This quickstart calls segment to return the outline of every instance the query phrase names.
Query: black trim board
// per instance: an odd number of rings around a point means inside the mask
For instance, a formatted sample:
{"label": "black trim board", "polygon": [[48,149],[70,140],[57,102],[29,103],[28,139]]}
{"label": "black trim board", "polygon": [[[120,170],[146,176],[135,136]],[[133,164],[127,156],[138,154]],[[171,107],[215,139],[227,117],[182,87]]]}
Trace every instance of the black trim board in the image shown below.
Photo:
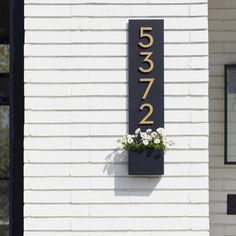
{"label": "black trim board", "polygon": [[230,215],[236,215],[236,195],[234,194],[228,194],[227,197],[227,214]]}
{"label": "black trim board", "polygon": [[9,38],[7,37],[0,37],[0,44],[9,44]]}
{"label": "black trim board", "polygon": [[0,73],[0,105],[9,105],[9,74],[7,73]]}
{"label": "black trim board", "polygon": [[24,52],[23,48],[24,44],[24,0],[10,0],[10,215],[9,219],[10,223],[9,236],[23,236],[23,147],[24,129],[23,131],[24,123]]}

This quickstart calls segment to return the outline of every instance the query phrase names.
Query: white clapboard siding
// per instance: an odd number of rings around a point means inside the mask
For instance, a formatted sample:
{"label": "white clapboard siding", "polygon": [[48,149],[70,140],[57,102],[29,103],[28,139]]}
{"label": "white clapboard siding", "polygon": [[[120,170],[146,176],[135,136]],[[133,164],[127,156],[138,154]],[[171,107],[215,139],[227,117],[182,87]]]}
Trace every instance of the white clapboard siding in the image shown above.
{"label": "white clapboard siding", "polygon": [[[78,111],[48,111],[27,110],[25,113],[25,123],[30,124],[43,124],[41,123],[50,124],[79,124],[81,123],[86,124],[90,124],[97,123],[104,124],[127,123],[129,118],[126,115],[126,111],[116,111],[112,110],[112,111],[107,110],[101,111],[102,110],[94,111],[86,111],[88,110]],[[188,110],[176,110],[172,109],[165,111],[165,123],[177,122],[182,124],[193,123],[207,123],[208,116],[208,112],[204,110],[194,110],[196,111]],[[174,110],[175,115],[173,118],[172,114]],[[223,112],[219,114],[223,116]],[[216,119],[212,119],[213,121]],[[175,123],[173,124],[175,127]]]}
{"label": "white clapboard siding", "polygon": [[63,218],[29,218],[25,219],[25,230],[33,230],[36,225],[39,230],[43,230],[45,229],[50,231],[54,229],[58,224],[58,230],[69,230],[78,231],[78,229],[82,231],[86,231],[91,224],[91,231],[112,231],[110,230],[119,231],[123,231],[127,228],[133,231],[136,230],[156,230],[158,229],[167,231],[169,230],[173,231],[186,230],[186,231],[193,230],[197,230],[204,231],[208,230],[208,217],[200,217],[196,219],[189,217],[191,221],[191,224],[187,222],[188,217],[178,217],[166,218],[162,217],[154,218],[155,217],[149,218],[134,218],[128,217],[94,218],[90,217],[86,218],[72,218],[67,217]]}
{"label": "white clapboard siding", "polygon": [[[198,5],[191,5],[189,6],[186,4],[172,6],[169,4],[167,8],[166,5],[152,5],[152,8],[149,4],[143,5],[127,5],[118,5],[114,7],[108,4],[106,5],[26,5],[25,10],[25,15],[28,17],[49,17],[82,17],[86,16],[105,17],[137,17],[170,16],[170,17],[177,16],[179,17],[184,16],[207,16],[207,5],[202,6]],[[225,11],[230,14],[233,14],[233,12],[229,10]],[[216,11],[215,15],[218,15]]]}
{"label": "white clapboard siding", "polygon": [[114,198],[114,190],[87,190],[67,191],[57,190],[59,191],[41,190],[43,191],[26,190],[24,194],[24,199],[27,204],[44,204],[49,203],[60,204],[58,203],[65,204],[71,203],[76,204],[97,204],[99,203],[104,205],[107,204],[124,204],[127,208],[127,204],[152,204],[152,206],[156,206],[154,204],[162,203],[163,205],[167,203],[173,203],[173,197],[175,200],[175,204],[194,204],[208,204],[208,190],[201,190],[196,189],[188,190],[166,190],[154,191],[153,194],[145,197],[141,196],[142,190],[119,190],[120,195]]}
{"label": "white clapboard siding", "polygon": [[112,5],[123,4],[142,4],[144,5],[148,3],[151,5],[159,5],[182,4],[188,3],[190,4],[194,4],[207,3],[207,0],[168,0],[168,2],[165,0],[158,0],[158,2],[155,0],[67,0],[66,2],[63,0],[25,0],[25,3],[26,5],[31,4],[31,5],[36,4],[43,4],[47,5],[51,4],[55,5],[60,4],[58,5],[64,4],[62,5],[73,4],[106,4],[108,3]]}
{"label": "white clapboard siding", "polygon": [[[25,95],[31,97],[66,97],[70,96],[74,97],[78,96],[120,96],[127,97],[127,84],[123,83],[124,84],[68,84],[70,85],[64,84],[29,84],[25,85]],[[188,96],[192,95],[199,96],[208,96],[208,83],[186,84],[182,84],[166,84],[164,89],[167,96],[177,96],[175,95],[184,96]],[[215,96],[217,99],[217,94],[220,94],[223,98],[223,89],[219,90],[220,89],[210,90],[210,94]]]}
{"label": "white clapboard siding", "polygon": [[[208,108],[209,104],[208,93],[208,0],[25,0],[25,89],[24,192],[24,216],[25,236],[179,236],[209,236],[209,180],[208,162],[209,156],[208,145],[209,121]],[[128,27],[128,19],[164,19],[165,81],[165,127],[167,135],[176,143],[165,155],[165,175],[160,178],[141,177],[135,178],[128,176],[128,157],[127,152],[120,150],[117,140],[128,131],[128,109],[127,104],[128,94],[127,59],[128,43],[127,39]],[[209,92],[215,97],[222,92],[222,83],[217,77],[224,72],[219,65],[220,61],[216,59],[217,64],[209,71],[216,79],[215,87]],[[222,115],[216,101],[210,104],[214,108],[209,118],[214,121],[213,112]],[[212,184],[218,193],[222,186],[222,181],[215,180]],[[214,153],[219,157],[223,147],[218,141]],[[215,127],[215,141],[222,130]],[[225,188],[230,189],[236,181],[231,181]],[[233,52],[233,41],[226,50]],[[214,213],[222,212],[222,205]],[[233,25],[229,23],[228,30],[232,29]],[[216,43],[213,50],[219,50]],[[224,34],[216,37],[225,38]]]}
{"label": "white clapboard siding", "polygon": [[[33,57],[25,59],[25,69],[30,70],[43,70],[47,69],[49,70],[54,69],[63,70],[84,70],[82,69],[93,70],[123,70],[127,69],[127,58],[117,57],[88,57],[74,58],[76,57],[68,58],[63,57],[49,58],[44,58],[46,57],[40,58]],[[164,61],[166,69],[207,69],[208,65],[208,56],[203,56],[199,57],[194,57],[166,57]]]}
{"label": "white clapboard siding", "polygon": [[[63,31],[32,31],[25,31],[25,43],[36,44],[51,44],[55,43],[56,44],[60,43],[69,44],[80,44],[97,43],[104,44],[113,43],[125,44],[127,39],[127,32],[121,31],[84,31],[80,30],[76,31],[71,30]],[[207,30],[194,30],[184,31],[175,30],[171,31],[165,31],[165,42],[168,43],[208,43],[208,37]],[[220,35],[216,37],[222,37],[223,39],[224,35]],[[232,34],[231,37],[236,37],[231,31]]]}
{"label": "white clapboard siding", "polygon": [[[127,30],[127,19],[123,18],[118,18],[110,17],[108,22],[106,18],[93,18],[85,17],[81,18],[79,22],[74,20],[73,18],[62,17],[58,18],[48,17],[44,17],[44,18],[40,17],[26,18],[25,21],[25,29],[28,30],[69,30],[67,29],[74,30]],[[187,17],[181,18],[177,17],[165,18],[165,30],[174,30],[178,29],[182,30],[199,29],[206,29],[208,24],[207,19],[203,16],[196,17]]]}
{"label": "white clapboard siding", "polygon": [[[114,70],[112,71],[105,70],[101,71],[81,70],[80,71],[72,70],[61,70],[59,74],[57,70],[36,70],[38,71],[30,70],[32,71],[27,70],[25,73],[25,82],[36,83],[57,83],[55,84],[64,83],[71,83],[75,84],[86,83],[123,83],[129,81],[126,75],[127,71]],[[166,83],[176,83],[183,82],[188,83],[197,82],[195,83],[202,82],[208,82],[208,70],[164,70],[165,80]],[[220,83],[218,79],[218,83]]]}
{"label": "white clapboard siding", "polygon": [[[65,44],[67,45],[61,44],[54,45],[44,44],[26,44],[25,47],[25,56],[28,57],[88,57],[95,57],[95,56],[99,57],[103,56],[110,57],[127,57],[128,45],[122,44],[112,45],[114,44],[97,44],[91,45],[85,44],[81,45],[75,44]],[[208,51],[208,43],[202,44],[203,43],[189,44],[175,44],[165,44],[165,53],[166,57],[183,56],[205,56]]]}
{"label": "white clapboard siding", "polygon": [[[26,164],[24,170],[25,176],[30,177],[44,176],[46,175],[52,177],[56,176],[61,177],[66,176],[64,177],[75,176],[87,177],[92,176],[92,177],[101,176],[108,176],[106,175],[112,176],[123,177],[127,176],[127,168],[125,168],[126,162],[118,164],[114,163],[107,163],[106,168],[104,168],[104,163],[100,164],[84,164],[83,166],[79,164],[64,164],[63,166],[60,164]],[[165,177],[176,176],[203,176],[208,174],[208,167],[206,163],[200,164],[179,164],[179,170],[175,169],[175,164],[170,163],[165,169]],[[226,178],[231,173],[229,171],[228,175],[224,174]],[[220,174],[218,170],[214,175]]]}
{"label": "white clapboard siding", "polygon": [[[111,123],[113,124],[69,124],[71,125],[65,124],[25,124],[25,136],[38,137],[56,136],[63,137],[69,137],[71,136],[78,137],[90,135],[91,136],[122,136],[126,132],[127,124],[117,124]],[[170,135],[174,135],[179,134],[176,136],[199,135],[208,135],[208,123],[201,124],[197,123],[183,124],[182,123],[176,124],[169,123],[165,125],[166,132]],[[222,135],[217,133],[213,135]]]}
{"label": "white clapboard siding", "polygon": [[[108,150],[74,150],[73,152],[69,150],[25,150],[25,163],[36,163],[34,164],[47,163],[49,164],[54,163],[54,164],[61,163],[65,164],[78,163],[96,163],[101,164],[118,163],[116,164],[123,163],[127,162],[127,152],[117,151],[112,152]],[[208,150],[169,150],[169,152],[165,154],[165,159],[166,163],[206,163],[208,159]],[[117,158],[121,154],[122,152],[122,158]],[[191,156],[191,159],[188,157]]]}
{"label": "white clapboard siding", "polygon": [[[117,142],[118,137],[110,136],[112,137],[93,137],[89,135],[85,137],[25,137],[24,146],[26,150],[35,150],[33,149],[42,150],[53,150],[57,149],[62,150],[66,149],[67,150],[71,149],[72,150],[79,150],[77,149],[86,150],[90,149],[93,150],[111,150],[117,148],[118,145]],[[175,143],[174,149],[186,149],[190,148],[201,149],[208,149],[208,140],[207,135],[203,136],[170,136]]]}
{"label": "white clapboard siding", "polygon": [[[236,14],[235,16],[236,8],[235,1],[225,0],[227,1],[209,0],[209,47],[210,56],[209,60],[210,66],[209,94],[210,102],[209,107],[210,111],[209,115],[210,123],[209,156],[210,154],[210,231],[212,236],[218,235],[221,236],[236,235],[235,221],[235,217],[226,215],[227,208],[226,204],[227,200],[227,194],[236,192],[236,170],[235,166],[225,166],[224,163],[224,87],[224,64],[231,64],[235,63],[236,57]],[[232,119],[232,114],[229,114],[229,118]]]}
{"label": "white clapboard siding", "polygon": [[[128,231],[130,232],[124,231],[116,231],[113,233],[112,231],[112,235],[115,236],[131,236],[135,233],[136,236],[150,236],[150,232],[146,231]],[[199,232],[193,231],[179,231],[177,232],[181,234],[181,236],[209,236],[207,235],[209,234],[204,231],[197,231]],[[24,236],[51,236],[51,233],[49,232],[34,232],[30,231],[32,232],[25,232]],[[175,231],[171,232],[165,231],[157,235],[164,236],[176,236]],[[58,231],[56,235],[61,236],[74,236],[74,233],[72,232],[60,232]],[[91,236],[91,233],[89,232],[79,232],[80,236]],[[102,232],[102,235],[105,236],[110,236],[111,234],[111,232],[107,231],[109,232]],[[93,232],[93,236],[101,236],[101,232],[97,231],[99,232]]]}
{"label": "white clapboard siding", "polygon": [[[67,206],[68,205],[57,204],[48,206],[41,204],[36,205],[32,204],[33,205],[29,205],[25,207],[25,215],[29,217],[31,216],[44,217],[64,217],[62,216],[74,217],[79,216],[84,217],[88,217],[89,215],[94,218],[97,217],[145,217],[160,217],[171,216],[175,212],[176,216],[182,217],[186,216],[195,217],[208,216],[208,204],[202,205],[201,209],[196,203],[195,205],[191,204],[154,204],[156,205],[148,204],[134,204],[130,205],[130,211],[127,211],[126,205],[119,204],[113,205],[114,204],[100,205],[95,204],[93,205],[84,205],[80,204]],[[45,216],[45,211],[48,213]]]}
{"label": "white clapboard siding", "polygon": [[[104,97],[94,96],[92,97],[33,97],[27,97],[25,100],[25,106],[26,110],[30,109],[31,110],[91,110],[124,110],[128,109],[127,101],[126,97],[115,96],[111,98],[109,97]],[[165,98],[165,107],[167,110],[172,109],[177,109],[175,110],[182,109],[208,109],[208,97],[200,96],[182,96],[176,97],[170,96]],[[217,105],[214,100],[211,104],[217,109]]]}

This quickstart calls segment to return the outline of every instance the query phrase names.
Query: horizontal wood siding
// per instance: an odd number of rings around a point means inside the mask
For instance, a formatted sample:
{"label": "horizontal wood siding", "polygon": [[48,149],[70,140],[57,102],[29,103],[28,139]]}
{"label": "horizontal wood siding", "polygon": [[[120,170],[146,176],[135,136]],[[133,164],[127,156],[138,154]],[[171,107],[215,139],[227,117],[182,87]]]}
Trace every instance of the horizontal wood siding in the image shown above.
{"label": "horizontal wood siding", "polygon": [[[25,0],[25,152],[24,156],[25,190],[25,236],[139,236],[209,236],[208,159],[208,7],[207,0],[45,0]],[[116,151],[118,145],[115,141],[127,131],[127,27],[128,19],[165,19],[165,126],[167,133],[176,144],[165,156],[165,175],[161,178],[132,178],[127,175],[127,153]]]}

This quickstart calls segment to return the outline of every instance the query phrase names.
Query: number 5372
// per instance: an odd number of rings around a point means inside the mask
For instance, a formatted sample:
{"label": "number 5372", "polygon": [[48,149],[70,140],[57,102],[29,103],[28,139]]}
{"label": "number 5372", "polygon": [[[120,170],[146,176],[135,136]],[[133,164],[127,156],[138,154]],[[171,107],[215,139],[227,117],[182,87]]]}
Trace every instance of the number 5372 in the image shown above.
{"label": "number 5372", "polygon": [[[145,75],[138,79],[140,83],[145,83],[148,85],[147,86],[141,100],[145,101],[153,85],[155,79],[152,77],[148,77],[148,74],[150,74],[155,66],[153,61],[151,58],[154,52],[145,50],[146,51],[141,51],[139,52],[139,56],[143,57],[143,63],[146,67],[141,66],[137,69]],[[140,27],[140,29],[139,33],[140,39],[145,39],[146,43],[140,42],[138,44],[141,48],[146,49],[150,48],[153,44],[154,43],[154,39],[152,35],[151,36],[152,28],[153,27]],[[149,119],[153,112],[153,108],[152,104],[148,103],[144,103],[140,105],[139,109],[142,110],[146,109],[147,113],[139,123],[141,125],[149,125],[154,123],[153,121]]]}

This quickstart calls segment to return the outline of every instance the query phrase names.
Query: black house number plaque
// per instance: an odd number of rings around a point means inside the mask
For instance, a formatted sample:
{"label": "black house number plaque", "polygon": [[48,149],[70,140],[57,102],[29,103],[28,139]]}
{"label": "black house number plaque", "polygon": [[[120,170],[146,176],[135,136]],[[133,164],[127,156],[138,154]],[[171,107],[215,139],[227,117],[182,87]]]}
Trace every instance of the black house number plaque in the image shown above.
{"label": "black house number plaque", "polygon": [[[150,129],[154,130],[159,127],[164,127],[164,48],[164,39],[163,20],[130,20],[129,23],[129,98],[129,133],[134,133],[137,128],[141,128],[142,131],[145,131],[150,128]],[[163,154],[157,158],[157,152],[149,153],[149,157],[143,152],[129,152],[129,174],[134,175],[156,175],[163,174]],[[140,159],[140,163],[137,162],[142,155],[143,157],[143,161]],[[134,155],[134,161],[132,159]]]}

